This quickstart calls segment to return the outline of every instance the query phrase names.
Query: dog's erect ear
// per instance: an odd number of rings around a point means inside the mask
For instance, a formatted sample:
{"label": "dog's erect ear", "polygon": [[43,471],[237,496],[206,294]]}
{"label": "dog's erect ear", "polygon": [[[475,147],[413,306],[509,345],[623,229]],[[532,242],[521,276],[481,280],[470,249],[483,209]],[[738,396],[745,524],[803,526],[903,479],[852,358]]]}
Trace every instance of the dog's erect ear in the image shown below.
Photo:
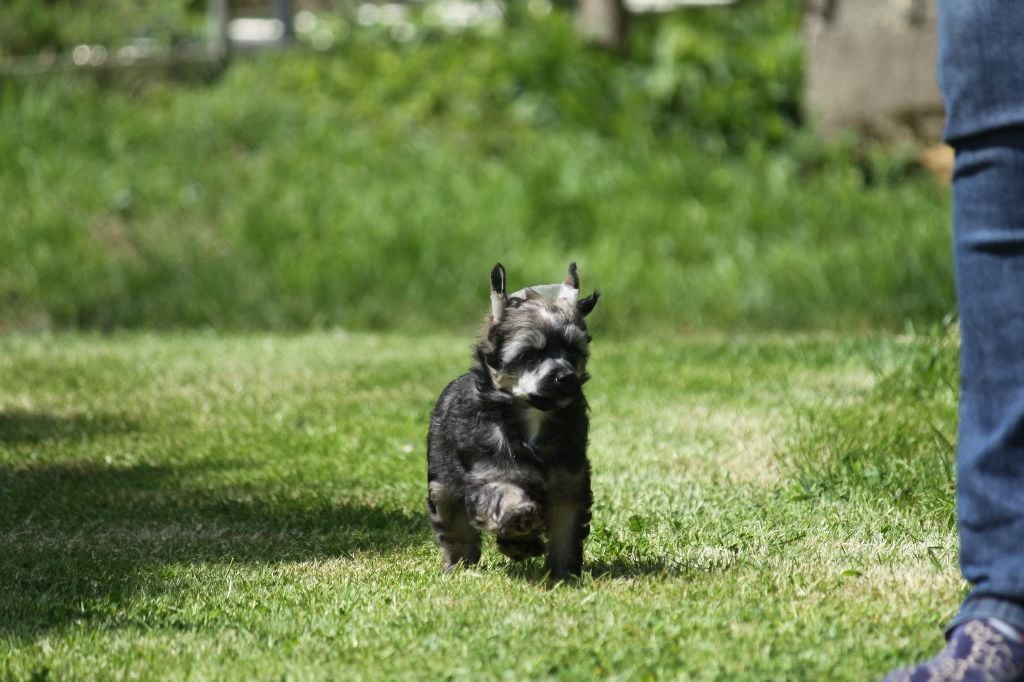
{"label": "dog's erect ear", "polygon": [[561,285],[557,286],[558,293],[556,299],[567,301],[574,305],[577,301],[580,283],[576,263],[572,262],[570,264],[565,278]]}
{"label": "dog's erect ear", "polygon": [[503,318],[507,304],[506,287],[506,273],[504,268],[500,262],[493,267],[490,275],[491,283],[491,291],[490,295],[491,309],[492,316],[495,322],[500,322]]}
{"label": "dog's erect ear", "polygon": [[578,301],[576,305],[577,310],[581,317],[586,317],[594,308],[600,296],[600,292],[595,290],[592,294]]}
{"label": "dog's erect ear", "polygon": [[563,283],[567,286],[577,290],[580,288],[580,282],[577,270],[577,266],[575,262],[569,264],[567,275]]}
{"label": "dog's erect ear", "polygon": [[494,265],[491,271],[490,277],[491,279],[491,292],[505,296],[506,292],[506,272],[502,264],[499,262]]}

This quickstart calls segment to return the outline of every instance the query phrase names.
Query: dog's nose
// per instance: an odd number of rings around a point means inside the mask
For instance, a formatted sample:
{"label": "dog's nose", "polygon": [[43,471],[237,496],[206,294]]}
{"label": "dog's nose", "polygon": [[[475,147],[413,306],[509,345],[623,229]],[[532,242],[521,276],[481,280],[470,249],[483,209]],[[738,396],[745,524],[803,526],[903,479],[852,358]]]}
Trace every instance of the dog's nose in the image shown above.
{"label": "dog's nose", "polygon": [[563,371],[556,374],[555,378],[556,384],[563,388],[568,388],[574,386],[577,382],[577,377],[574,371]]}

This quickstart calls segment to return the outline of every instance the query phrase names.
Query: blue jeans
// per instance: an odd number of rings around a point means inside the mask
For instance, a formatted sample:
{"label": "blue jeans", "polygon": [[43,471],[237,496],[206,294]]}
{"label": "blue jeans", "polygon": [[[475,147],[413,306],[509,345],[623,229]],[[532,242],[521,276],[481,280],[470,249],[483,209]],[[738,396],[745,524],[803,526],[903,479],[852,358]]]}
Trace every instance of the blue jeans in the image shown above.
{"label": "blue jeans", "polygon": [[957,506],[963,576],[974,586],[949,629],[971,618],[996,617],[1024,630],[1024,5],[1016,0],[940,0],[940,82],[947,108],[946,138],[956,148],[953,188],[954,251],[962,338],[960,418],[957,457]]}
{"label": "blue jeans", "polygon": [[1014,128],[958,142],[954,176],[954,245],[961,328],[961,392],[957,464],[957,505],[963,575],[975,586],[953,624],[975,617],[999,617],[1024,631],[1024,128]]}

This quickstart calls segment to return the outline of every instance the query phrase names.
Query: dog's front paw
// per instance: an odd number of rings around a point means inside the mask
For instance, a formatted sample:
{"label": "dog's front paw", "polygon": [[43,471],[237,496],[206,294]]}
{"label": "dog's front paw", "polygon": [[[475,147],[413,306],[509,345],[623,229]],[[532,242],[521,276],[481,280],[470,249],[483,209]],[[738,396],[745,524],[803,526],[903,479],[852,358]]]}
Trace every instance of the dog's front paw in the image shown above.
{"label": "dog's front paw", "polygon": [[502,509],[497,522],[497,531],[500,536],[517,536],[530,535],[542,527],[544,519],[539,505],[532,501],[525,501],[512,507]]}

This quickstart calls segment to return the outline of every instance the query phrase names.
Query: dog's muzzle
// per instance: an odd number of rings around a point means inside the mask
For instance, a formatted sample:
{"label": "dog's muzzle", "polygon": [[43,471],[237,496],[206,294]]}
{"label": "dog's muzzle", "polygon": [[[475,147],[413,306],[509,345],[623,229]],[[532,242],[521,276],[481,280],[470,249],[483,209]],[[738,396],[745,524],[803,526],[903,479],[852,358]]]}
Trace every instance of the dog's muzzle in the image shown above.
{"label": "dog's muzzle", "polygon": [[553,379],[554,385],[554,392],[564,395],[569,395],[574,394],[579,391],[580,385],[579,378],[575,371],[561,371],[556,373]]}
{"label": "dog's muzzle", "polygon": [[570,365],[560,363],[541,379],[536,391],[528,395],[528,402],[534,407],[545,411],[567,406],[580,393],[582,385],[578,374]]}

